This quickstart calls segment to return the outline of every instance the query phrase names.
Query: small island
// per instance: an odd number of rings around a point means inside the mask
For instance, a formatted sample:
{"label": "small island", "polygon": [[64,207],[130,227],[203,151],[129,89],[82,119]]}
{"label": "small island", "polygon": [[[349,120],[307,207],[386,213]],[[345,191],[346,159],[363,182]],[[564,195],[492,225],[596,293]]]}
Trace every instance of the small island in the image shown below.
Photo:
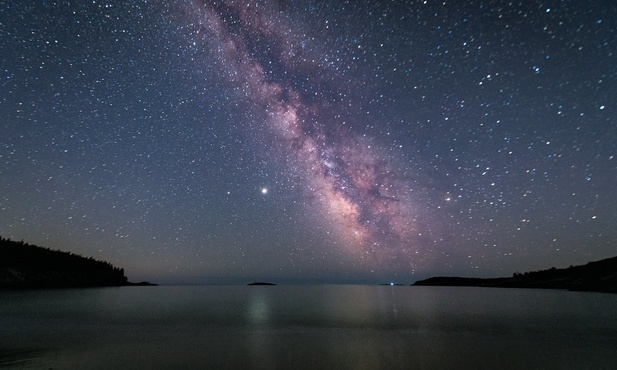
{"label": "small island", "polygon": [[545,270],[522,273],[514,273],[512,277],[486,278],[444,277],[435,277],[415,282],[413,286],[465,286],[484,287],[517,288],[558,289],[565,289],[573,291],[589,291],[594,292],[617,293],[617,256],[577,266],[572,266],[562,269],[552,268]]}
{"label": "small island", "polygon": [[255,282],[247,284],[249,286],[273,286],[277,285],[275,283],[265,282]]}
{"label": "small island", "polygon": [[85,257],[72,253],[49,249],[26,243],[22,241],[18,242],[0,237],[0,289],[66,288],[87,287],[136,286],[147,286],[156,285],[147,282],[131,283],[124,274],[124,269],[115,267],[107,262]]}

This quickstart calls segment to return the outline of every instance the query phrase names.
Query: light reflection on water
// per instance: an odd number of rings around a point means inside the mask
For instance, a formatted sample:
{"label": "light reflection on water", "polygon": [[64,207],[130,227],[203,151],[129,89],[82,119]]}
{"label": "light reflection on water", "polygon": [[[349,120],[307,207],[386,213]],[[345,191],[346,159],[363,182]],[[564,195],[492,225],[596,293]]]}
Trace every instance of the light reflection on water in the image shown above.
{"label": "light reflection on water", "polygon": [[252,369],[404,369],[497,368],[506,369],[533,368],[540,369],[617,368],[617,295],[536,290],[386,286],[163,286],[15,292],[0,292],[0,367],[11,364],[11,368],[106,369],[237,368]]}

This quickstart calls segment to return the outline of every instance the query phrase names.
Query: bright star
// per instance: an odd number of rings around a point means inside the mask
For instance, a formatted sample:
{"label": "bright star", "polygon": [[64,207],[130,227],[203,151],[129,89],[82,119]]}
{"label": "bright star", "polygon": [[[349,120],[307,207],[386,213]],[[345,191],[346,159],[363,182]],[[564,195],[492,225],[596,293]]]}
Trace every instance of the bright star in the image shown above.
{"label": "bright star", "polygon": [[264,187],[265,188],[261,188],[261,192],[264,196],[265,195],[268,193],[268,189]]}

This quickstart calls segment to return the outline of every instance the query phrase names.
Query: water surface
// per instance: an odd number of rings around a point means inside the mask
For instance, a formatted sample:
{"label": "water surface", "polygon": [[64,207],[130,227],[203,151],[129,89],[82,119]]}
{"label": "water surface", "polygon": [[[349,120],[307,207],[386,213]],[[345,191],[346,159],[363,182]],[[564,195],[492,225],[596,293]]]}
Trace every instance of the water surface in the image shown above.
{"label": "water surface", "polygon": [[0,292],[0,367],[39,369],[209,369],[232,368],[255,369],[476,369],[480,368],[521,369],[617,369],[617,295],[545,290],[473,288],[332,285],[328,286],[166,286]]}

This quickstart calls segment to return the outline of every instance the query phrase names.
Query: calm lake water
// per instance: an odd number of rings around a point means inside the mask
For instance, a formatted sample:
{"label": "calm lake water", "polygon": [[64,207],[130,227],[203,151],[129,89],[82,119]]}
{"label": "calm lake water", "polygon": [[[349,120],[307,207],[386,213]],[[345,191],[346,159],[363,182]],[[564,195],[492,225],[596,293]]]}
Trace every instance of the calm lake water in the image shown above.
{"label": "calm lake water", "polygon": [[163,286],[8,292],[0,292],[0,368],[55,369],[449,369],[617,369],[617,295],[544,290],[433,287],[332,285],[328,286]]}

